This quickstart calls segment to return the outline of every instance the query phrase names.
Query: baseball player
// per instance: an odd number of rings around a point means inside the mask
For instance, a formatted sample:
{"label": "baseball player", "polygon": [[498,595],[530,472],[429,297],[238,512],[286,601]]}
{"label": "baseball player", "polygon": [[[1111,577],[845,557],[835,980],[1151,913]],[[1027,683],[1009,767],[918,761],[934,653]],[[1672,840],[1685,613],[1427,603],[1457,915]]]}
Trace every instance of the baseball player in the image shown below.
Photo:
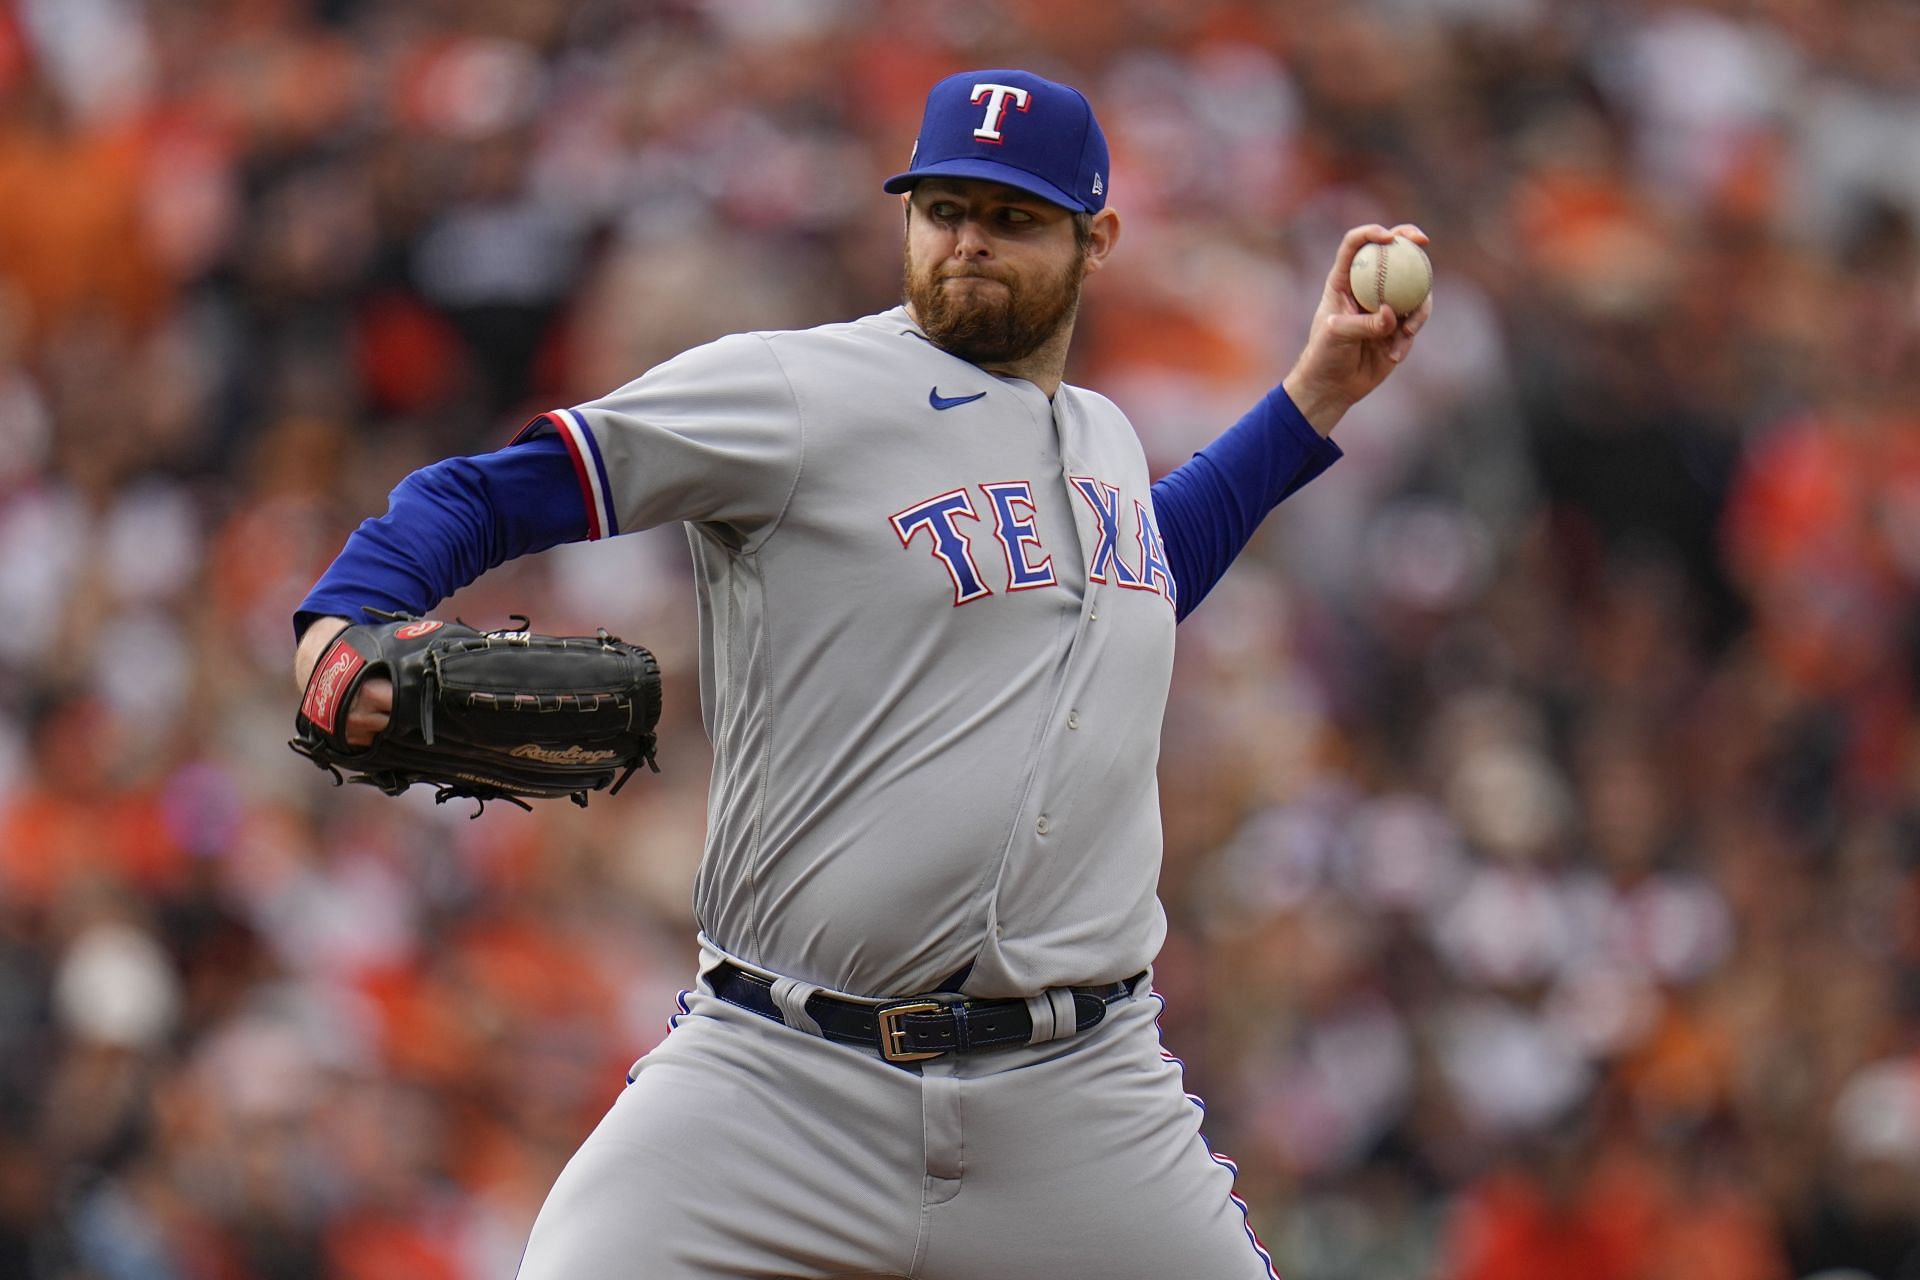
{"label": "baseball player", "polygon": [[[1176,1060],[1162,1051],[1148,972],[1166,930],[1156,891],[1161,846],[1154,768],[1177,622],[1201,601],[1270,508],[1338,458],[1326,433],[1405,356],[1431,311],[1362,313],[1344,283],[1356,249],[1394,234],[1382,225],[1356,228],[1342,240],[1305,348],[1285,381],[1202,453],[1155,483],[1130,423],[1108,399],[1061,381],[1083,279],[1105,267],[1120,238],[1104,135],[1081,93],[1024,71],[993,69],[953,76],[932,88],[911,165],[884,184],[905,206],[905,305],[844,324],[730,336],[667,361],[604,398],[541,415],[500,453],[428,466],[397,487],[387,516],[363,524],[299,610],[298,676],[362,607],[422,613],[494,563],[558,543],[682,521],[692,546],[700,609],[702,710],[715,752],[708,835],[695,889],[700,969],[669,1037],[633,1066],[627,1087],[558,1179],[533,1229],[519,1274],[529,1279],[888,1276],[935,1280],[1271,1276],[1224,1158],[1210,1152]],[[350,731],[364,740],[386,717],[377,684],[350,709]]]}

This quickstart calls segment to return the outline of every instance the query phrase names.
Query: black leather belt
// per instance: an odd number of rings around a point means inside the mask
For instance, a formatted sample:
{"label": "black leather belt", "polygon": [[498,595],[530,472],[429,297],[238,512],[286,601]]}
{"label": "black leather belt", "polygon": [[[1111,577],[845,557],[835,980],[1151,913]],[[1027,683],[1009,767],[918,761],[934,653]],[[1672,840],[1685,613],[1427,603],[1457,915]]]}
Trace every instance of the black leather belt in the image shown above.
{"label": "black leather belt", "polygon": [[[804,1005],[827,1039],[877,1052],[888,1062],[905,1063],[1030,1042],[1034,1024],[1024,999],[974,1000],[945,992],[875,1005],[858,1003],[817,992]],[[779,1022],[785,1021],[772,995],[773,981],[724,962],[708,978],[716,995],[725,1000]],[[1069,989],[1076,1015],[1076,1034],[1103,1021],[1109,1005],[1128,996],[1145,971],[1124,982]]]}

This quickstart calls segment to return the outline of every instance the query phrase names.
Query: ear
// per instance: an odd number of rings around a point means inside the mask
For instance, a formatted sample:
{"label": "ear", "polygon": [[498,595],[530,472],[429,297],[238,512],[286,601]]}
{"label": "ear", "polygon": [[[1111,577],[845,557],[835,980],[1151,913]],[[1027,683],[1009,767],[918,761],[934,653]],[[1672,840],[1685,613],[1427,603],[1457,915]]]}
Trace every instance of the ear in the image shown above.
{"label": "ear", "polygon": [[1086,269],[1089,274],[1100,269],[1119,241],[1121,230],[1121,221],[1117,211],[1106,207],[1092,217],[1086,264]]}

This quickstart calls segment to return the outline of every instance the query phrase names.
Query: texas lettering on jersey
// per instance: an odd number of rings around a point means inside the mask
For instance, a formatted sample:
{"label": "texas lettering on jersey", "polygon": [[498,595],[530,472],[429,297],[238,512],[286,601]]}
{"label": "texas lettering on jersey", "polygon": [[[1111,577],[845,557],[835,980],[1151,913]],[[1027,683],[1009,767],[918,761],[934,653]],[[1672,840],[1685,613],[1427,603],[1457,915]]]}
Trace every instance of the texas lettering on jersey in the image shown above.
{"label": "texas lettering on jersey", "polygon": [[[993,515],[992,535],[1004,557],[1008,592],[1056,586],[1052,558],[1035,531],[1036,506],[1029,481],[1006,481],[979,484],[986,501],[976,509],[969,487],[959,487],[913,504],[889,517],[903,548],[910,547],[921,530],[926,529],[932,557],[944,567],[953,585],[955,607],[995,594],[982,575],[970,533],[958,521],[984,522],[983,510]],[[1130,521],[1123,518],[1119,488],[1093,477],[1071,476],[1069,485],[1089,505],[1097,525],[1097,542],[1089,564],[1089,581],[1157,593],[1171,606],[1177,603],[1176,590],[1161,535],[1145,504],[1133,500]],[[1123,545],[1123,525],[1132,532],[1131,547]]]}

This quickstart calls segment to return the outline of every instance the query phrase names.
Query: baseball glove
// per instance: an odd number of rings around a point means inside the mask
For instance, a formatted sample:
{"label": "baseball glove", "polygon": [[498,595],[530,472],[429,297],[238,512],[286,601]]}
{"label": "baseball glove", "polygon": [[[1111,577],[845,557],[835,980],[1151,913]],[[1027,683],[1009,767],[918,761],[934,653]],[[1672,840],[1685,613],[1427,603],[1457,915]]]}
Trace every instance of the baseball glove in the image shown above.
{"label": "baseball glove", "polygon": [[[662,684],[657,663],[648,651],[600,631],[596,637],[532,635],[526,618],[514,617],[521,630],[482,632],[461,623],[382,614],[382,624],[349,626],[326,650],[308,680],[289,745],[343,782],[343,774],[395,796],[419,782],[435,787],[439,803],[459,796],[483,803],[499,798],[529,809],[526,798],[569,797],[584,808],[591,791],[617,793],[642,762],[657,772],[654,729],[660,716]],[[364,748],[346,742],[346,709],[365,680],[383,675],[393,683],[392,721]]]}

